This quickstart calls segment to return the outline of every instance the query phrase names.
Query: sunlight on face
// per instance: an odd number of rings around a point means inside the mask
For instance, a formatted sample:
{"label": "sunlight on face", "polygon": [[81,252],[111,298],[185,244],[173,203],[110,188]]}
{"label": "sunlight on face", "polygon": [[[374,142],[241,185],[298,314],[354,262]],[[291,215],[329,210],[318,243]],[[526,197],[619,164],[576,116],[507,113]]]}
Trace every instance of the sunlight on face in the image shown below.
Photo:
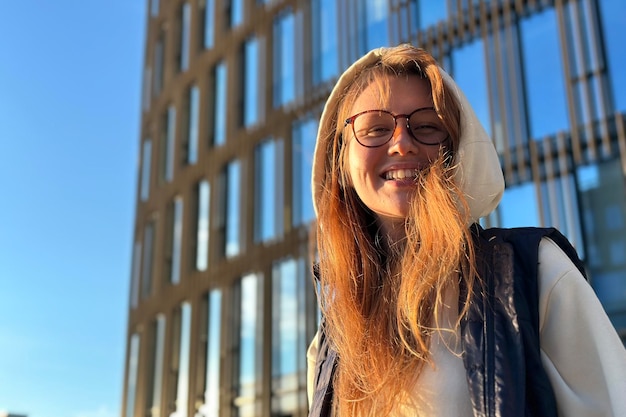
{"label": "sunlight on face", "polygon": [[[362,202],[377,215],[382,226],[389,222],[398,222],[407,216],[410,205],[410,198],[415,187],[414,179],[417,172],[429,166],[432,161],[436,159],[440,151],[440,145],[424,145],[415,140],[406,128],[406,118],[400,117],[397,121],[391,140],[382,146],[374,148],[364,147],[355,140],[352,127],[347,125],[345,133],[348,138],[347,159],[348,171],[351,183]],[[373,84],[367,87],[357,98],[350,112],[350,116],[367,110],[382,109],[395,114],[409,114],[418,108],[433,107],[430,85],[428,81],[417,76],[390,76],[388,80],[389,93],[387,101],[381,102],[379,88]]]}

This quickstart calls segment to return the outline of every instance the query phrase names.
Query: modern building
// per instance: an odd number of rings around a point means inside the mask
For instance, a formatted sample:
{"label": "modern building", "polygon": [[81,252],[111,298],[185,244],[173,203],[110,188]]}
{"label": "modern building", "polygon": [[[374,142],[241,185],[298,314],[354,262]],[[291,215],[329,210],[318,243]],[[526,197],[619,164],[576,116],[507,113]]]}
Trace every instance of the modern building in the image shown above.
{"label": "modern building", "polygon": [[148,3],[140,148],[123,407],[124,417],[253,416],[306,416],[305,350],[316,329],[318,314],[309,269],[315,249],[311,225],[314,219],[310,193],[310,169],[318,118],[335,79],[351,62],[373,47],[409,42],[429,49],[460,84],[492,137],[501,157],[507,188],[500,209],[482,222],[489,226],[556,226],[570,238],[587,265],[591,283],[617,329],[626,340],[626,58],[625,49],[626,3],[620,0],[366,0],[152,0]]}

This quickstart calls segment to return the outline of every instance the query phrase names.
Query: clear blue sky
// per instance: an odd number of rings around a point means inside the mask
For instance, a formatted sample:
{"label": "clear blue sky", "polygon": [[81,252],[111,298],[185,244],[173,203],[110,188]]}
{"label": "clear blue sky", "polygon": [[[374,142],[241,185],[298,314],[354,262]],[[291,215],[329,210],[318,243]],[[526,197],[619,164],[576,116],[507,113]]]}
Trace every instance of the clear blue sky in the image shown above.
{"label": "clear blue sky", "polygon": [[18,1],[0,0],[0,410],[26,414],[30,417],[119,417],[121,409],[132,234],[137,176],[141,83],[146,4],[144,0],[52,0]]}

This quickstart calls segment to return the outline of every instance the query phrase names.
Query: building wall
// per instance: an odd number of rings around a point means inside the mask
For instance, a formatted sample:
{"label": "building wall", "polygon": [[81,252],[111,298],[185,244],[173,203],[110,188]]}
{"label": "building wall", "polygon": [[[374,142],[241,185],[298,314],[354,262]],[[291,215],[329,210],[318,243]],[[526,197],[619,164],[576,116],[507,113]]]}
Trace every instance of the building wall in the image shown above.
{"label": "building wall", "polygon": [[136,214],[129,314],[123,412],[125,416],[306,416],[306,347],[316,330],[318,315],[310,272],[314,238],[311,227],[314,216],[310,195],[310,170],[318,119],[325,100],[340,72],[370,48],[407,42],[429,49],[462,87],[494,141],[501,157],[507,188],[500,208],[482,222],[488,226],[557,226],[573,242],[589,269],[591,282],[617,329],[626,339],[626,135],[623,122],[626,109],[626,78],[622,44],[626,5],[619,0],[540,1],[294,0],[149,0],[148,7]]}

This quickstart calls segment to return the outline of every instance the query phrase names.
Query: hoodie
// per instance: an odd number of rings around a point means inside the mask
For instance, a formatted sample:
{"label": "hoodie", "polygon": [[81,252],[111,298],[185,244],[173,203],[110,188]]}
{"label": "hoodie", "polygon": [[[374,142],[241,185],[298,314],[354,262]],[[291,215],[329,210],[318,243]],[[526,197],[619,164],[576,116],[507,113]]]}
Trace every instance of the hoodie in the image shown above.
{"label": "hoodie", "polygon": [[[541,361],[554,390],[559,416],[626,416],[626,351],[593,290],[567,255],[551,239],[543,238],[538,249],[539,324]],[[487,215],[497,207],[504,190],[504,180],[498,155],[492,142],[466,98],[454,81],[444,70],[439,69],[446,87],[456,96],[461,112],[459,144],[454,156],[456,168],[455,181],[467,199],[472,223]],[[462,355],[454,341],[458,334],[445,340],[436,335],[431,342],[433,367],[425,367],[419,378],[414,399],[418,406],[417,415],[460,417],[474,415],[466,381]],[[331,153],[340,102],[355,76],[365,67],[372,65],[393,48],[379,48],[369,52],[349,67],[339,78],[326,103],[320,121],[313,163],[312,182],[313,202],[316,214],[326,174],[329,170],[327,155]],[[319,342],[317,334],[308,349],[308,384],[309,404],[312,400],[316,360]],[[448,294],[447,305],[455,307],[458,294]],[[405,413],[400,409],[398,416],[416,415],[413,408]],[[450,317],[454,317],[455,311],[450,311]]]}

